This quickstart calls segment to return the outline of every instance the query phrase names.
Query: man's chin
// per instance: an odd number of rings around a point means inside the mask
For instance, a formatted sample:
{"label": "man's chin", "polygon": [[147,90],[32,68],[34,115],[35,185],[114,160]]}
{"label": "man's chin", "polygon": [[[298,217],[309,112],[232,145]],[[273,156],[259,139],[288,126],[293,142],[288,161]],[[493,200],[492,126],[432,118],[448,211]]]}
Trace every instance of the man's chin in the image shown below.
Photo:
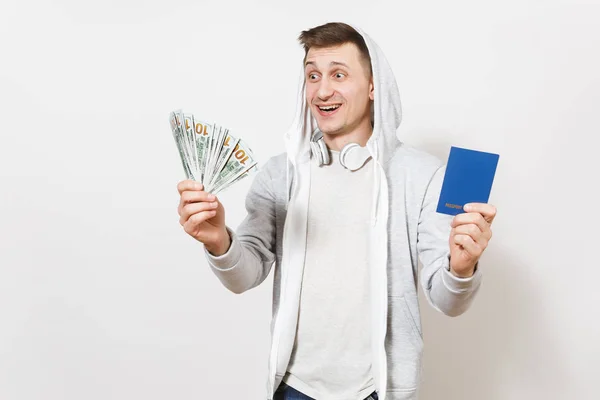
{"label": "man's chin", "polygon": [[319,124],[317,123],[318,126],[320,131],[324,134],[329,135],[336,135],[342,133],[343,133],[343,127],[330,125],[331,124]]}

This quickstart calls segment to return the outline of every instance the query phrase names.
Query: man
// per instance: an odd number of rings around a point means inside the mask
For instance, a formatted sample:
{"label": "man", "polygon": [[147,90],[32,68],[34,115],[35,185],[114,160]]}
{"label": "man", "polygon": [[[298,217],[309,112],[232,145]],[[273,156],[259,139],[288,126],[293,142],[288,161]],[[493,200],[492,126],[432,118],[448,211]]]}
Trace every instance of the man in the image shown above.
{"label": "man", "polygon": [[480,285],[481,273],[477,263],[489,240],[496,208],[488,204],[472,204],[454,218],[435,212],[445,169],[443,164],[433,156],[402,144],[395,135],[401,119],[399,94],[393,73],[379,47],[361,30],[342,23],[329,23],[301,33],[299,40],[306,50],[296,118],[286,137],[287,153],[271,158],[257,175],[246,198],[247,216],[236,232],[226,226],[223,206],[198,183],[187,180],[177,185],[182,198],[179,207],[180,221],[186,232],[204,244],[210,267],[224,285],[237,294],[262,284],[275,262],[273,296],[272,344],[269,362],[268,399],[332,399],[347,400],[380,399],[417,399],[423,346],[417,294],[418,258],[423,264],[420,279],[429,304],[450,317],[467,311]]}

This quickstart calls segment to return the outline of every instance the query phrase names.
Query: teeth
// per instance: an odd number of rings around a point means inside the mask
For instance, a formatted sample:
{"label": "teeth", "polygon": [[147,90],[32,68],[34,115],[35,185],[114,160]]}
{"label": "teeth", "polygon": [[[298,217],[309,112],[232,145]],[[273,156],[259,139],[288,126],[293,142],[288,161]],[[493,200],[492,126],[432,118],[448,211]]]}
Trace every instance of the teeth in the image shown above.
{"label": "teeth", "polygon": [[319,107],[321,110],[325,111],[329,111],[335,109],[336,109],[341,105],[333,105],[329,106]]}

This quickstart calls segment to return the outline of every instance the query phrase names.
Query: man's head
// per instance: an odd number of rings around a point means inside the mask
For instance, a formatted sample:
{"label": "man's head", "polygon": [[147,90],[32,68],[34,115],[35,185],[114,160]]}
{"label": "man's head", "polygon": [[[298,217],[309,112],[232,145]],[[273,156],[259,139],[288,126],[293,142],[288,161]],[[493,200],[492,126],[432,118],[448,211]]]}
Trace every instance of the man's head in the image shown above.
{"label": "man's head", "polygon": [[363,37],[352,27],[343,23],[329,23],[302,32],[298,39],[305,49],[304,68],[306,85],[306,98],[312,114],[315,118],[320,130],[327,135],[351,134],[356,137],[358,131],[362,135],[371,134],[371,104],[374,98],[374,93],[371,60]]}

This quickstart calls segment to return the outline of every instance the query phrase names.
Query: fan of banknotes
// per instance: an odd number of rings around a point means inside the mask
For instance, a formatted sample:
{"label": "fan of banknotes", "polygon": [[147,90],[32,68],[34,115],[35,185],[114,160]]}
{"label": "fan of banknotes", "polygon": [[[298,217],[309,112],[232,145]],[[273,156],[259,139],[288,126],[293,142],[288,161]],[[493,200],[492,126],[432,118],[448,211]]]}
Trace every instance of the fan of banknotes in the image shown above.
{"label": "fan of banknotes", "polygon": [[200,120],[192,114],[184,113],[181,109],[170,113],[170,124],[187,179],[191,179],[203,183],[205,191],[214,194],[221,192],[242,179],[257,171],[258,166],[252,151],[244,141],[233,135],[228,129],[214,123],[210,124]]}

